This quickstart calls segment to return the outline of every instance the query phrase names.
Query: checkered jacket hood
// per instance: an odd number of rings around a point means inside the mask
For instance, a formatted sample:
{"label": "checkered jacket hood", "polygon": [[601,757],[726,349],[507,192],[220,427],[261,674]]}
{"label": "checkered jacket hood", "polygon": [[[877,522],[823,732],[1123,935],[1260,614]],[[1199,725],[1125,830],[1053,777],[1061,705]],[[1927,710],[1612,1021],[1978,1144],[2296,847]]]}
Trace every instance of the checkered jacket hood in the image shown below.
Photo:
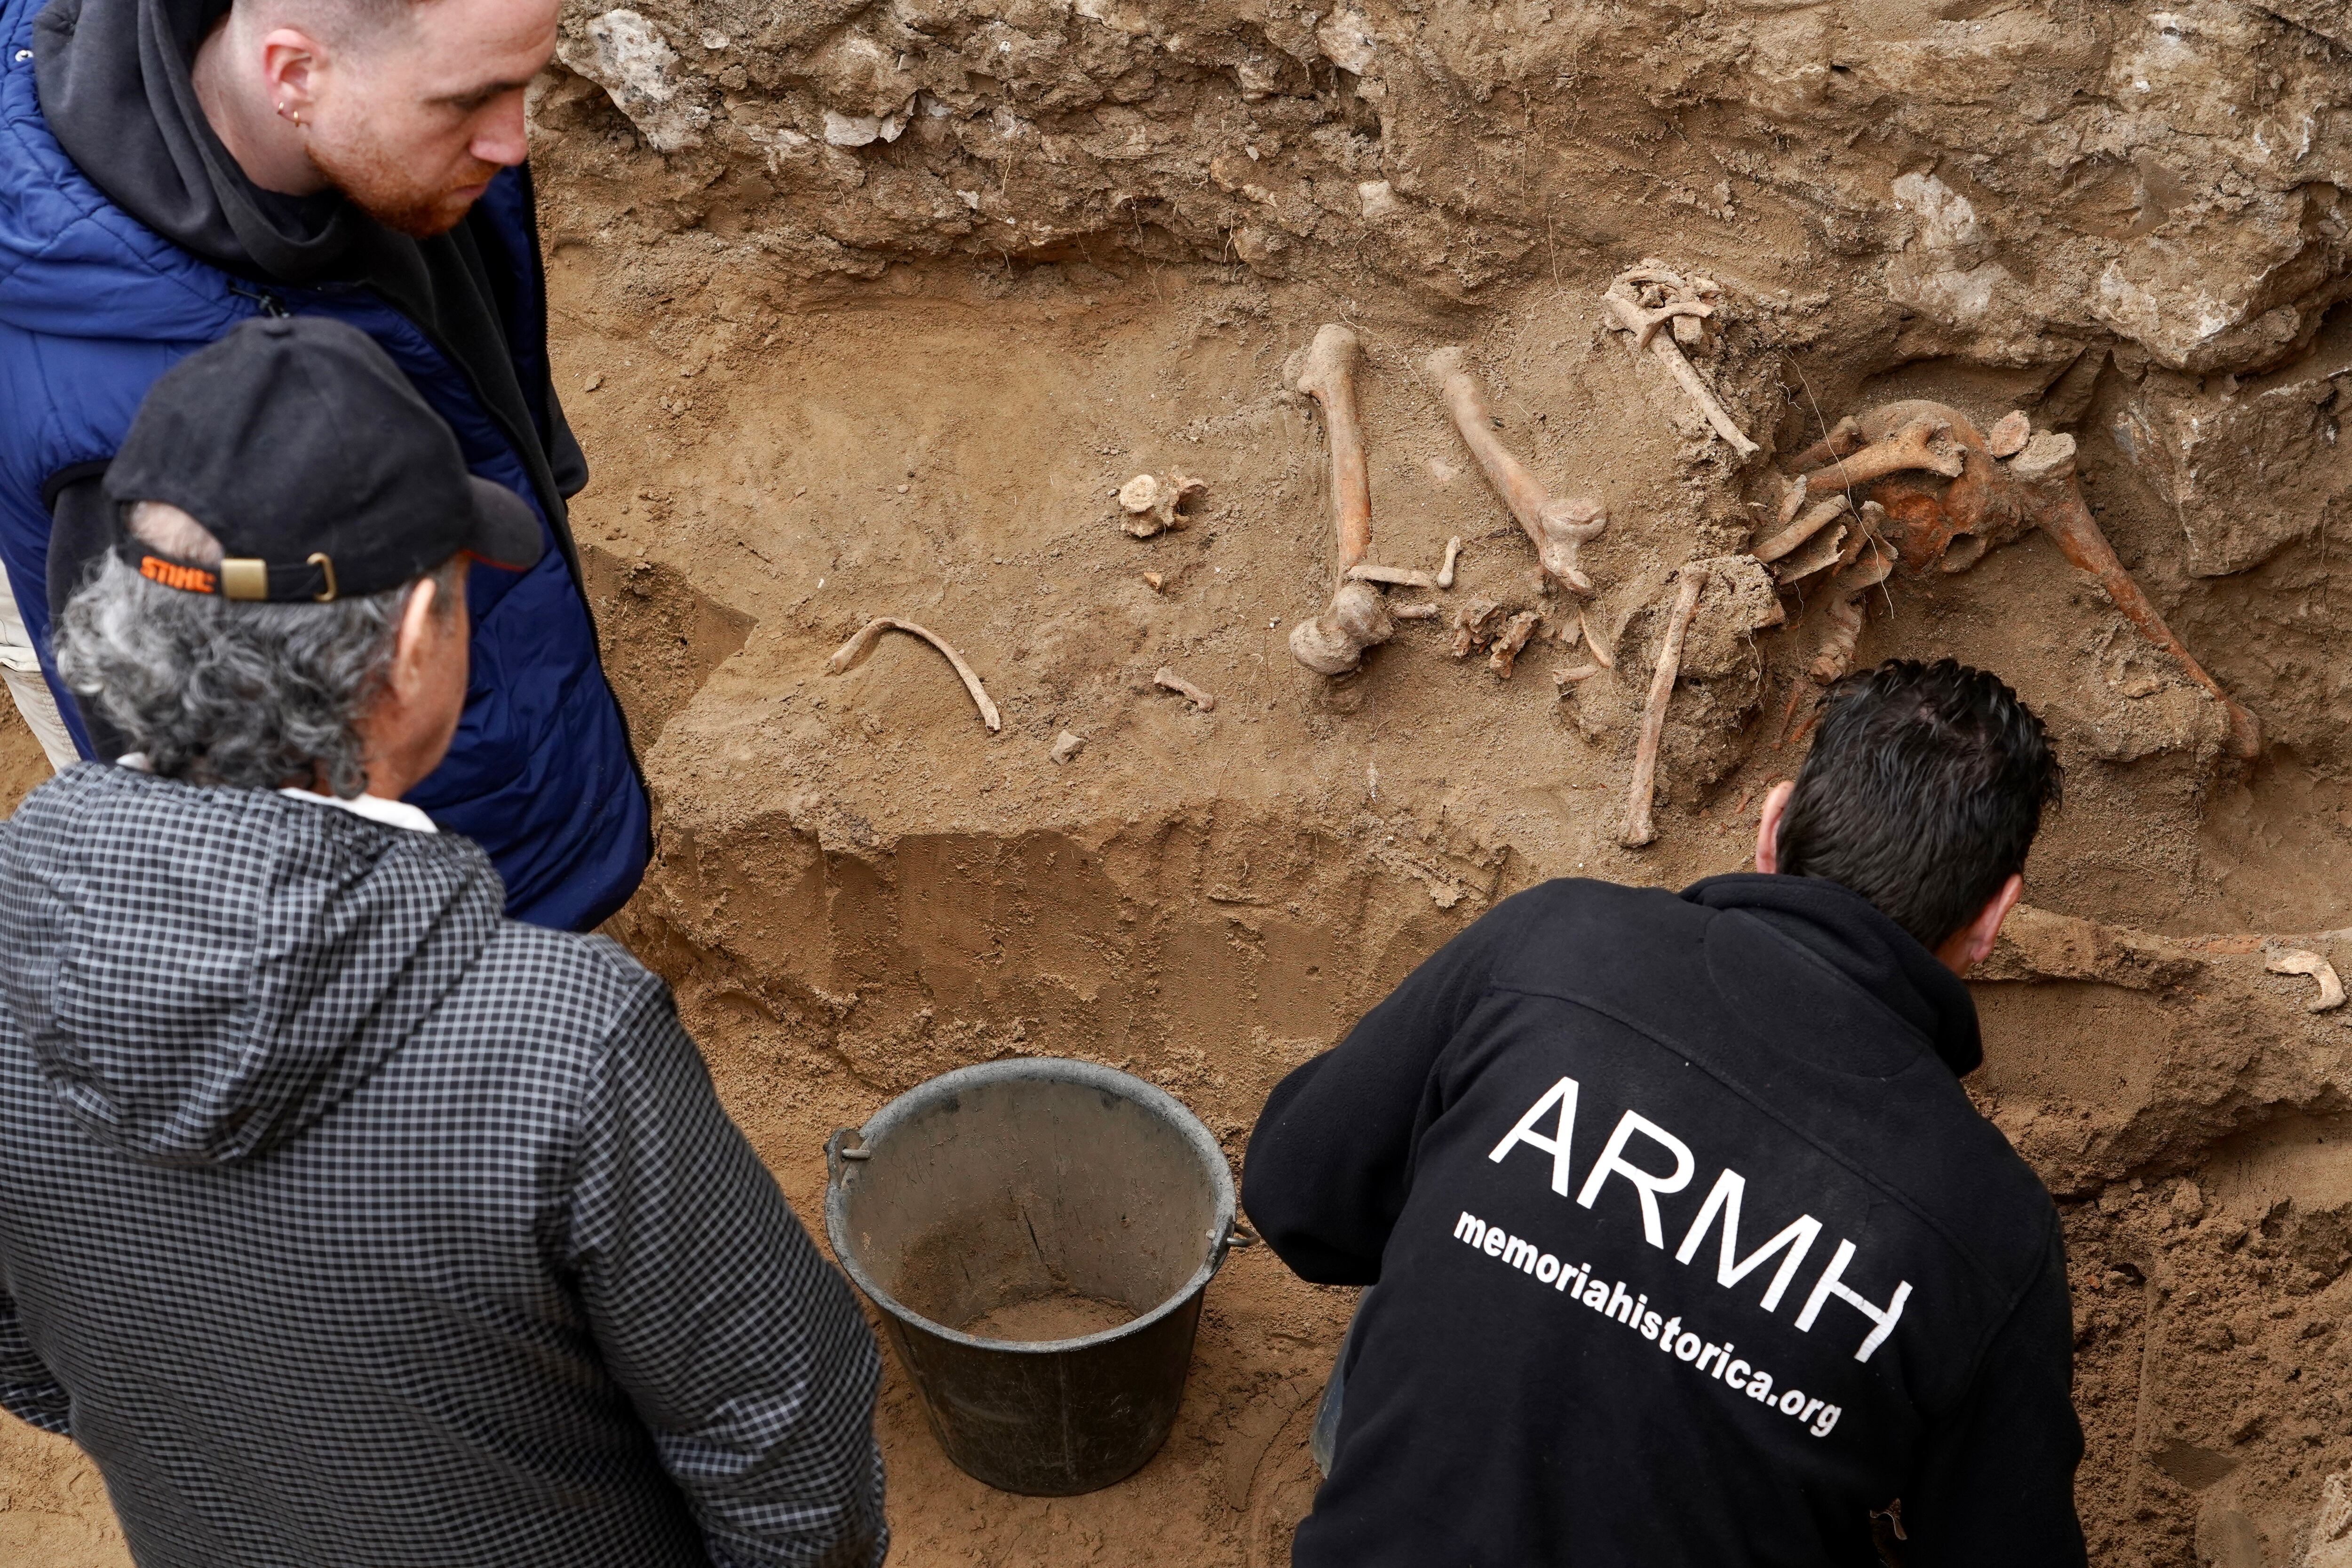
{"label": "checkered jacket hood", "polygon": [[871,1568],[887,1552],[879,1456],[871,1431],[879,1357],[845,1279],[823,1259],[718,1098],[662,984],[613,943],[501,920],[499,879],[474,846],[260,791],[210,790],[87,763],[38,788],[0,829],[0,1407],[79,1444],[97,1462],[140,1568]]}
{"label": "checkered jacket hood", "polygon": [[504,892],[484,854],[462,837],[394,831],[262,790],[197,790],[131,771],[91,765],[28,800],[0,845],[0,994],[59,1099],[92,1136],[131,1155],[168,1164],[223,1163],[265,1152],[302,1131],[373,1071],[462,977],[499,926]]}

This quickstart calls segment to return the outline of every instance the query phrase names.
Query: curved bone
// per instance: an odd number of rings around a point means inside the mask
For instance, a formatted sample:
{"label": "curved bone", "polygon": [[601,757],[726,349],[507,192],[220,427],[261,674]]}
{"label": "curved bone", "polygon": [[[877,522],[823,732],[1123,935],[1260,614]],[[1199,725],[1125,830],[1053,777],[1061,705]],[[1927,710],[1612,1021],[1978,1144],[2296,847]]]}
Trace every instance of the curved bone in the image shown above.
{"label": "curved bone", "polygon": [[1655,838],[1652,817],[1655,767],[1667,710],[1687,630],[1711,573],[1706,566],[1686,564],[1681,570],[1677,596],[1670,613],[1647,699],[1629,794],[1627,816],[1619,842],[1628,847],[1641,847]]}
{"label": "curved bone", "polygon": [[1324,616],[1297,624],[1289,636],[1289,647],[1299,662],[1318,674],[1335,677],[1359,668],[1363,650],[1389,639],[1394,633],[1394,624],[1382,596],[1375,587],[1362,582],[1344,581]]}
{"label": "curved bone", "polygon": [[1595,589],[1578,562],[1580,546],[1604,532],[1610,520],[1601,501],[1580,497],[1554,500],[1546,488],[1506,449],[1495,435],[1491,417],[1477,381],[1465,370],[1461,348],[1449,346],[1433,352],[1423,365],[1445,404],[1465,445],[1536,547],[1542,568],[1549,577],[1582,597],[1591,597]]}
{"label": "curved bone", "polygon": [[1155,673],[1154,683],[1157,687],[1183,696],[1199,710],[1204,712],[1213,711],[1216,706],[1215,697],[1175,673],[1172,668],[1163,666]]}
{"label": "curved bone", "polygon": [[1954,439],[1950,422],[1920,417],[1907,423],[1895,434],[1874,442],[1843,458],[1834,458],[1804,477],[1820,487],[1858,488],[1902,471],[1925,470],[1950,479],[1961,476],[1964,465],[1962,446]]}
{"label": "curved bone", "polygon": [[1329,444],[1331,488],[1340,574],[1363,560],[1370,549],[1370,520],[1368,475],[1353,379],[1360,352],[1356,335],[1343,325],[1325,324],[1315,337],[1296,384],[1298,391],[1315,399],[1323,413]]}
{"label": "curved bone", "polygon": [[1809,508],[1785,528],[1754,548],[1750,552],[1756,560],[1769,564],[1787,555],[1852,509],[1847,494],[1840,491]]}
{"label": "curved bone", "polygon": [[2312,976],[2319,985],[2318,994],[2305,1005],[2308,1012],[2320,1013],[2340,1006],[2346,1002],[2346,993],[2337,974],[2330,963],[2318,953],[2305,950],[2286,950],[2273,952],[2266,961],[2265,967],[2270,973]]}
{"label": "curved bone", "polygon": [[1831,581],[1832,599],[1825,613],[1831,624],[1810,672],[1813,681],[1825,686],[1835,682],[1849,671],[1860,631],[1867,616],[1867,593],[1885,581],[1895,566],[1895,553],[1892,546],[1874,540],[1853,564],[1840,571]]}
{"label": "curved bone", "polygon": [[892,617],[877,617],[868,622],[828,658],[824,672],[829,676],[841,674],[863,661],[885,631],[895,629],[921,638],[945,656],[961,679],[989,731],[1001,731],[1001,715],[986,692],[978,676],[960,654],[940,636],[915,623]]}

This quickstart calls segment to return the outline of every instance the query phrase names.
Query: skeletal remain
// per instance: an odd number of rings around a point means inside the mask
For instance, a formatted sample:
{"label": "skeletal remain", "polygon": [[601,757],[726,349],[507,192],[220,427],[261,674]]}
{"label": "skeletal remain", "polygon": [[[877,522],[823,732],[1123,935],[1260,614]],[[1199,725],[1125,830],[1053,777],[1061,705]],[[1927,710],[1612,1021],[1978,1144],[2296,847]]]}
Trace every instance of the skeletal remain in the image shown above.
{"label": "skeletal remain", "polygon": [[1540,623],[1540,615],[1534,611],[1524,611],[1513,616],[1494,638],[1489,651],[1488,667],[1499,679],[1508,679],[1513,672],[1517,657]]}
{"label": "skeletal remain", "polygon": [[1859,450],[1867,441],[1857,421],[1850,416],[1839,420],[1823,439],[1800,452],[1788,465],[1801,475]]}
{"label": "skeletal remain", "polygon": [[2002,459],[2011,457],[2025,448],[2032,433],[2029,417],[2021,411],[2011,411],[1998,421],[1986,433],[1986,447],[1992,457]]}
{"label": "skeletal remain", "polygon": [[1831,581],[1832,600],[1825,613],[1831,624],[1810,672],[1814,681],[1826,687],[1843,676],[1851,668],[1854,649],[1867,614],[1866,594],[1884,582],[1895,567],[1895,551],[1883,541],[1870,540],[1853,563],[1841,570]]}
{"label": "skeletal remain", "polygon": [[1757,560],[1769,564],[1790,553],[1832,522],[1852,510],[1852,503],[1844,492],[1839,491],[1807,508],[1784,528],[1755,547],[1751,552]]}
{"label": "skeletal remain", "polygon": [[1920,417],[1905,425],[1899,431],[1843,458],[1834,458],[1807,478],[1826,485],[1854,489],[1900,472],[1921,469],[1948,479],[1960,476],[1964,464],[1961,446],[1954,439],[1949,422]]}
{"label": "skeletal remain", "polygon": [[1360,668],[1363,650],[1390,639],[1394,634],[1394,622],[1379,590],[1369,584],[1349,580],[1341,584],[1325,615],[1296,625],[1289,637],[1289,646],[1298,662],[1318,674],[1334,677]]}
{"label": "skeletal remain", "polygon": [[[1698,406],[1709,424],[1743,459],[1754,456],[1760,448],[1743,433],[1685,356],[1675,332],[1660,333],[1657,329],[1664,322],[1679,318],[1703,318],[1714,315],[1714,307],[1699,299],[1697,289],[1654,261],[1647,261],[1617,278],[1603,295],[1603,302],[1618,326],[1633,335],[1635,353],[1646,346]],[[1642,292],[1646,289],[1661,296],[1656,305],[1645,303]]]}
{"label": "skeletal remain", "polygon": [[1465,541],[1459,536],[1451,536],[1447,542],[1443,563],[1435,577],[1435,585],[1442,590],[1451,590],[1454,584],[1456,563]]}
{"label": "skeletal remain", "polygon": [[1829,568],[1849,563],[1843,560],[1850,535],[1858,548],[1862,532],[1841,524],[1823,530],[1801,547],[1773,563],[1774,581],[1782,587],[1792,584]]}
{"label": "skeletal remain", "polygon": [[1783,479],[1784,489],[1778,509],[1776,529],[1784,529],[1790,525],[1804,505],[1809,496],[1809,480],[1801,475],[1792,480]]}
{"label": "skeletal remain", "polygon": [[1591,606],[1588,605],[1580,609],[1579,616],[1583,640],[1596,662],[1605,668],[1614,669],[1613,641],[1605,641],[1598,635],[1591,617]]}
{"label": "skeletal remain", "polygon": [[1178,675],[1170,667],[1161,667],[1155,674],[1154,682],[1157,687],[1176,693],[1189,700],[1198,710],[1204,712],[1213,711],[1216,706],[1215,697]]}
{"label": "skeletal remain", "polygon": [[986,727],[992,731],[1001,731],[1002,722],[998,709],[986,693],[979,677],[964,658],[940,636],[914,623],[893,617],[877,617],[869,621],[828,658],[824,672],[829,676],[839,675],[863,662],[885,631],[897,630],[917,637],[931,645],[948,659],[971,697]]}
{"label": "skeletal remain", "polygon": [[1161,574],[1151,572],[1147,572],[1140,574],[1143,582],[1156,594],[1164,593],[1164,579]]}
{"label": "skeletal remain", "polygon": [[1619,840],[1625,847],[1641,847],[1655,840],[1652,814],[1655,768],[1667,710],[1687,630],[1710,574],[1704,566],[1686,565],[1681,569],[1677,596],[1670,613],[1647,699],[1629,793],[1627,816]]}
{"label": "skeletal remain", "polygon": [[2321,1013],[2341,1006],[2346,1001],[2345,990],[2332,964],[2323,955],[2305,950],[2282,950],[2273,952],[2266,960],[2265,968],[2269,973],[2311,976],[2316,979],[2319,989],[2316,997],[2305,1005],[2307,1012]]}
{"label": "skeletal remain", "polygon": [[1486,646],[1493,638],[1504,607],[1491,600],[1481,596],[1473,598],[1468,605],[1456,611],[1454,622],[1454,637],[1452,647],[1452,656],[1458,659],[1465,658],[1475,648]]}
{"label": "skeletal remain", "polygon": [[1556,684],[1563,687],[1579,683],[1598,674],[1602,667],[1594,662],[1581,665],[1556,669],[1552,677]]}
{"label": "skeletal remain", "polygon": [[1065,728],[1057,734],[1049,752],[1050,760],[1057,764],[1066,763],[1077,754],[1085,743],[1084,738]]}
{"label": "skeletal remain", "polygon": [[1323,412],[1330,452],[1330,478],[1337,542],[1337,591],[1323,616],[1295,626],[1288,639],[1296,658],[1318,674],[1334,677],[1360,668],[1364,650],[1391,637],[1395,626],[1377,589],[1349,578],[1349,570],[1364,563],[1371,541],[1369,484],[1353,378],[1360,353],[1356,334],[1342,325],[1325,324],[1309,347],[1296,383],[1298,392],[1313,398]]}
{"label": "skeletal remain", "polygon": [[1417,620],[1436,618],[1441,613],[1441,606],[1433,602],[1398,605],[1391,607],[1391,615],[1398,620]]}
{"label": "skeletal remain", "polygon": [[1815,481],[1862,484],[1854,471],[1871,451],[1888,447],[1922,423],[1944,429],[1958,462],[1948,471],[1891,468],[1872,486],[1873,499],[1888,512],[1903,566],[1916,572],[1931,562],[1962,570],[1990,550],[2037,526],[2054,542],[2072,565],[2093,575],[2123,616],[2221,706],[2228,727],[2230,753],[2249,762],[2261,751],[2261,725],[2198,662],[2122,564],[2093,518],[2075,476],[2074,438],[2053,431],[2034,431],[2022,449],[2006,462],[1993,460],[1984,437],[1963,415],[1941,404],[1906,400],[1871,410],[1857,422],[1874,445],[1839,464],[1820,471]]}
{"label": "skeletal remain", "polygon": [[1604,532],[1609,521],[1603,503],[1586,496],[1554,499],[1545,486],[1510,454],[1496,436],[1492,419],[1479,384],[1465,367],[1462,349],[1450,346],[1436,350],[1424,360],[1424,368],[1448,408],[1462,439],[1492,485],[1533,542],[1545,574],[1581,596],[1591,597],[1594,588],[1578,562],[1580,546]]}
{"label": "skeletal remain", "polygon": [[1360,563],[1348,569],[1346,575],[1349,581],[1434,591],[1441,586],[1436,577],[1431,574],[1414,569],[1391,567]]}
{"label": "skeletal remain", "polygon": [[1118,490],[1118,499],[1122,510],[1130,514],[1123,525],[1127,533],[1142,540],[1181,526],[1183,507],[1206,489],[1204,482],[1173,471],[1162,479],[1147,473],[1135,475]]}

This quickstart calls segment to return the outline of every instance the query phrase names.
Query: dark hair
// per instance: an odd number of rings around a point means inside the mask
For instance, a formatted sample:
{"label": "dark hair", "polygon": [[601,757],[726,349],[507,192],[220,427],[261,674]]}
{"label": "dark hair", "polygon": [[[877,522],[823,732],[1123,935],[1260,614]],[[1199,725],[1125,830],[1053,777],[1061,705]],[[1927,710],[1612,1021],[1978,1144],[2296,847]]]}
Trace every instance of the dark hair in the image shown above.
{"label": "dark hair", "polygon": [[1945,658],[1931,665],[1899,659],[1846,677],[1830,689],[1821,726],[1780,825],[1777,851],[1780,872],[1833,880],[1860,894],[1932,951],[1969,922],[2024,863],[2045,807],[2059,804],[2063,771],[2050,749],[2042,724],[2008,686],[1990,674]]}

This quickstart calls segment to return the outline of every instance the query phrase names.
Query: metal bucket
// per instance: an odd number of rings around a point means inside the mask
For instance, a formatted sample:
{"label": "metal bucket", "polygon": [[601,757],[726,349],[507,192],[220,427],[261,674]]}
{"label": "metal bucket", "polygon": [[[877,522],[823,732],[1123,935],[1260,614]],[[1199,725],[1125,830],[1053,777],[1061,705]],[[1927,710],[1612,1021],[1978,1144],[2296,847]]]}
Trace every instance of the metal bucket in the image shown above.
{"label": "metal bucket", "polygon": [[[1205,1287],[1234,1242],[1235,1190],[1221,1149],[1198,1120],[1168,1094],[1123,1072],[1080,1061],[1037,1058],[977,1065],[934,1078],[884,1107],[861,1130],[839,1130],[828,1142],[827,1228],[839,1263],[878,1309],[941,1447],[961,1469],[994,1488],[1028,1495],[1066,1496],[1103,1489],[1139,1469],[1163,1444],[1178,1412]],[[987,1314],[1055,1308],[1063,1301],[1132,1320],[1066,1339],[1006,1340],[964,1331]]]}

